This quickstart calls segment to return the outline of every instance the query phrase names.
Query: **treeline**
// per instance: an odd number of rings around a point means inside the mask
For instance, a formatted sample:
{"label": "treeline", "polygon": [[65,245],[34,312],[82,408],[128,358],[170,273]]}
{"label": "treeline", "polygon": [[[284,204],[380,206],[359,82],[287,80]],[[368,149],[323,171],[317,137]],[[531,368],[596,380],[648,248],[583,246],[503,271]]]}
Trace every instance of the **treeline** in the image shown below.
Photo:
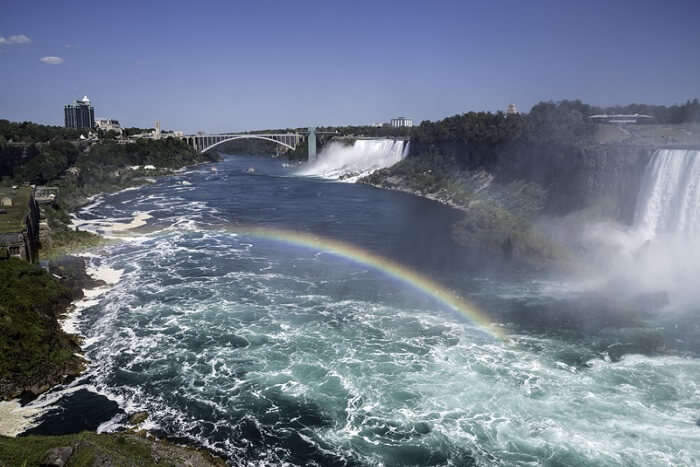
{"label": "treeline", "polygon": [[43,143],[58,139],[65,140],[71,140],[79,138],[81,130],[67,128],[56,126],[42,125],[30,122],[11,122],[4,119],[0,119],[0,145],[16,143]]}
{"label": "treeline", "polygon": [[317,131],[324,132],[337,132],[338,136],[378,137],[410,137],[412,132],[410,127],[373,126],[331,126],[327,127],[321,127],[317,128]]}
{"label": "treeline", "polygon": [[501,112],[471,112],[446,118],[435,122],[424,121],[418,126],[411,129],[411,158],[423,158],[440,171],[472,169],[490,169],[502,159],[508,148],[530,146],[576,146],[580,147],[592,142],[595,134],[595,124],[589,121],[586,106],[579,101],[563,101],[559,102],[543,102],[534,106],[528,114],[505,115]]}
{"label": "treeline", "polygon": [[5,144],[0,140],[0,178],[4,183],[21,184],[25,182],[35,184],[44,184],[59,177],[70,167],[76,164],[81,153],[85,146],[60,139],[56,139],[48,143],[37,143],[22,145]]}
{"label": "treeline", "polygon": [[[92,144],[75,139],[75,133],[62,128],[26,123],[12,123],[0,120],[0,183],[6,185],[38,184],[58,186],[66,206],[77,204],[86,197],[99,192],[115,190],[138,183],[138,178],[165,173],[170,170],[197,163],[216,160],[217,154],[199,154],[184,142],[175,138],[167,138],[159,140],[139,140],[133,143],[121,144],[115,141],[105,141]],[[143,166],[155,166],[156,170],[146,170]]]}
{"label": "treeline", "polygon": [[675,124],[700,122],[700,103],[697,98],[687,101],[683,104],[667,106],[661,105],[634,104],[623,106],[615,106],[603,108],[597,107],[590,107],[591,114],[603,113],[612,114],[645,114],[654,117],[653,123]]}
{"label": "treeline", "polygon": [[98,169],[102,171],[122,167],[151,165],[161,168],[177,168],[194,163],[210,160],[212,156],[197,153],[185,143],[177,139],[169,138],[161,140],[141,140],[133,143],[121,144],[114,142],[103,142],[89,146],[85,143],[71,142],[57,139],[47,143],[35,143],[23,145],[17,145],[0,142],[0,176],[6,184],[21,184],[25,182],[35,184],[46,184],[60,177],[70,168],[74,168],[78,171]]}
{"label": "treeline", "polygon": [[198,153],[183,141],[176,138],[164,138],[166,139],[154,140],[142,139],[132,143],[122,144],[114,142],[105,142],[93,145],[88,152],[80,158],[80,165],[95,164],[117,167],[141,165],[151,165],[161,168],[178,168],[191,163],[205,160],[209,160],[207,155]]}

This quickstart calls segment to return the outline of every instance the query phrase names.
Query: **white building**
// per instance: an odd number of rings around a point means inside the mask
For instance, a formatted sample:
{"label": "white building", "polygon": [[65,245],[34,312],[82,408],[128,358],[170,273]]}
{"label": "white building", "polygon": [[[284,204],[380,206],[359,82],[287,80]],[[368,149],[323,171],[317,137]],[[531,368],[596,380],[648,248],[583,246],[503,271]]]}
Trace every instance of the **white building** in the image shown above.
{"label": "white building", "polygon": [[121,137],[122,133],[122,129],[120,125],[119,121],[112,119],[101,118],[103,119],[97,119],[95,123],[97,128],[104,131],[113,131],[117,132]]}
{"label": "white building", "polygon": [[391,126],[394,127],[413,127],[413,120],[405,117],[398,117],[396,118],[392,118],[391,121]]}
{"label": "white building", "polygon": [[591,121],[599,123],[626,124],[639,123],[649,123],[653,122],[654,118],[653,116],[636,113],[637,114],[604,114],[592,115],[588,117]]}
{"label": "white building", "polygon": [[506,111],[506,115],[515,115],[519,114],[515,104],[509,104]]}

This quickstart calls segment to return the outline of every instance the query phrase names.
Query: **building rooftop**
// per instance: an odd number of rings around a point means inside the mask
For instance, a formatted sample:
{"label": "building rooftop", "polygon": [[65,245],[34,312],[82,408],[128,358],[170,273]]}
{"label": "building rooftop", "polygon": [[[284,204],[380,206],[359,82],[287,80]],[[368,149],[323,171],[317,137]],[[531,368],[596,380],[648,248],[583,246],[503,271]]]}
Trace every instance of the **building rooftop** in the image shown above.
{"label": "building rooftop", "polygon": [[24,219],[28,211],[29,201],[32,194],[32,187],[22,187],[17,189],[5,188],[0,188],[0,199],[7,197],[12,199],[12,206],[0,207],[4,212],[0,214],[0,234],[15,232],[22,232],[25,228]]}
{"label": "building rooftop", "polygon": [[653,119],[653,116],[642,114],[637,113],[633,114],[598,114],[589,116],[588,118],[593,119]]}

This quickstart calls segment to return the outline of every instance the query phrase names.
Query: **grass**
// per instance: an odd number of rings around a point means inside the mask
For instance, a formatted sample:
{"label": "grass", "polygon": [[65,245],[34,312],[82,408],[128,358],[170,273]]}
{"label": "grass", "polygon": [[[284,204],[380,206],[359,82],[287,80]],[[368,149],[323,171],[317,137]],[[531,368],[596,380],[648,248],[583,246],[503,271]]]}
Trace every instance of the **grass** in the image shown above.
{"label": "grass", "polygon": [[24,218],[29,210],[29,201],[32,189],[29,187],[23,187],[15,190],[11,189],[0,189],[0,198],[8,197],[13,200],[13,206],[9,207],[0,207],[7,212],[4,214],[0,214],[0,233],[20,232],[25,230]]}
{"label": "grass", "polygon": [[[137,434],[127,433],[96,434],[89,431],[77,434],[60,436],[31,436],[15,438],[0,437],[0,465],[38,467],[44,455],[50,449],[60,447],[72,446],[74,451],[67,465],[69,467],[77,467],[97,465],[132,466],[167,466],[184,465],[221,466],[225,465],[223,460],[191,448],[176,446],[165,442],[149,440]],[[193,460],[199,461],[193,464]]]}
{"label": "grass", "polygon": [[51,242],[50,246],[43,246],[39,251],[41,259],[53,259],[64,255],[76,253],[87,249],[96,247],[105,244],[106,240],[101,236],[85,231],[61,230],[54,230],[51,234]]}

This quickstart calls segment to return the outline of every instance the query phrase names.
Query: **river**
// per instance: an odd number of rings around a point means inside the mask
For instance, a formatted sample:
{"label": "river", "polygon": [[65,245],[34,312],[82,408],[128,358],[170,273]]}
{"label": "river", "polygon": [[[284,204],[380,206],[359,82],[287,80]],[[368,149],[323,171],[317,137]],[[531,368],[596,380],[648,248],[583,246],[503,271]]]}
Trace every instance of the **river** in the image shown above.
{"label": "river", "polygon": [[[700,448],[700,363],[693,331],[698,325],[693,315],[674,327],[664,313],[616,311],[623,305],[598,296],[584,295],[569,281],[522,272],[483,253],[455,245],[449,229],[462,213],[432,201],[362,185],[298,176],[275,159],[230,155],[219,163],[197,167],[141,188],[99,197],[77,213],[76,224],[119,240],[88,257],[92,271],[110,282],[81,303],[70,324],[84,336],[84,353],[91,363],[85,376],[50,393],[53,407],[30,432],[57,433],[87,429],[112,430],[126,426],[126,414],[143,409],[151,414],[142,427],[171,438],[211,449],[236,464],[360,465],[695,465]],[[469,309],[460,314],[444,296],[458,294]]]}

